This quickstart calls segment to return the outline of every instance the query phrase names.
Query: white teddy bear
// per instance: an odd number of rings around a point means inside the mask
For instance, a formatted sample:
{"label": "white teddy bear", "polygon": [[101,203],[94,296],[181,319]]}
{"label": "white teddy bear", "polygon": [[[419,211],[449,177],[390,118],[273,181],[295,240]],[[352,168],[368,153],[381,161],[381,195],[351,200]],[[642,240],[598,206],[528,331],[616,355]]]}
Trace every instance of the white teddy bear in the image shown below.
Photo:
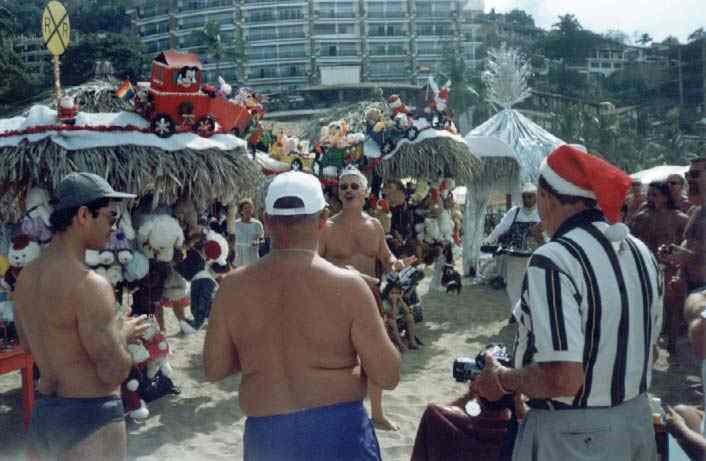
{"label": "white teddy bear", "polygon": [[183,231],[178,222],[174,217],[164,214],[148,216],[139,228],[137,237],[138,243],[144,254],[149,258],[165,262],[169,262],[173,260],[174,252],[174,248],[181,248],[184,243],[184,236]]}

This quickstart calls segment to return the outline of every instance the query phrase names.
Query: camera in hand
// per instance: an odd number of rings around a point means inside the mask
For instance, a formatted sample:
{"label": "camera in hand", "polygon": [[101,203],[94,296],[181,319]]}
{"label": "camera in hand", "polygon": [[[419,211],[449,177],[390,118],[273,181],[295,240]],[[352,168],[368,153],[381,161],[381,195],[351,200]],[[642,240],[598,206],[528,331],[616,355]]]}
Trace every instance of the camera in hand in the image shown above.
{"label": "camera in hand", "polygon": [[510,358],[507,352],[506,346],[499,344],[490,344],[473,359],[466,357],[459,357],[454,360],[452,370],[453,378],[458,382],[464,382],[471,381],[477,378],[480,374],[485,365],[485,352],[490,352],[501,365],[509,367],[512,366]]}

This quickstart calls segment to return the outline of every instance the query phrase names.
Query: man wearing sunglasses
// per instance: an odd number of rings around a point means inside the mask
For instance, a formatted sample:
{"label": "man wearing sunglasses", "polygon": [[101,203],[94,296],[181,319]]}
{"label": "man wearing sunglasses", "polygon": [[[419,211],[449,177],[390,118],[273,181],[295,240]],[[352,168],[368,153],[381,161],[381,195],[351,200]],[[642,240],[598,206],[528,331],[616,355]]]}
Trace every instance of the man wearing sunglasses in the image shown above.
{"label": "man wearing sunglasses", "polygon": [[147,328],[144,316],[130,319],[116,312],[114,292],[109,282],[85,266],[84,256],[87,249],[98,250],[104,247],[118,219],[114,201],[136,197],[132,194],[117,192],[101,177],[87,173],[71,173],[58,184],[54,209],[50,219],[54,236],[52,242],[39,258],[23,269],[14,295],[16,302],[16,320],[21,346],[32,354],[41,374],[38,390],[40,396],[34,406],[30,430],[30,447],[46,459],[126,459],[126,433],[120,387],[133,364],[126,345],[138,338]]}
{"label": "man wearing sunglasses", "polygon": [[[347,167],[339,177],[339,198],[342,203],[342,211],[331,218],[328,222],[319,244],[319,251],[322,256],[337,266],[350,268],[359,272],[368,283],[380,303],[376,264],[380,263],[385,271],[398,271],[415,262],[417,257],[397,259],[389,249],[382,226],[379,221],[363,212],[368,186],[367,179],[357,168]],[[372,381],[369,381],[368,389],[371,405],[371,414],[375,427],[382,430],[399,430],[397,426],[386,417],[382,408],[382,388]]]}

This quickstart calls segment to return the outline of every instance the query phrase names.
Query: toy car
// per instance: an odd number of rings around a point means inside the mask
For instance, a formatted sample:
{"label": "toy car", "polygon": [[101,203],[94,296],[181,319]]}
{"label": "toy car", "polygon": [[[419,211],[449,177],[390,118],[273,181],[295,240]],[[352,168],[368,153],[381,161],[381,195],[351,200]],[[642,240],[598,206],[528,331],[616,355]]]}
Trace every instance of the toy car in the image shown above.
{"label": "toy car", "polygon": [[219,90],[214,85],[203,84],[203,75],[201,62],[196,54],[170,50],[160,53],[153,61],[149,86],[141,86],[134,101],[136,111],[150,121],[152,132],[165,139],[175,133],[193,131],[204,137],[209,137],[217,131],[231,133],[241,137],[251,124],[252,115],[247,106],[238,101],[227,98],[228,94],[222,86]]}

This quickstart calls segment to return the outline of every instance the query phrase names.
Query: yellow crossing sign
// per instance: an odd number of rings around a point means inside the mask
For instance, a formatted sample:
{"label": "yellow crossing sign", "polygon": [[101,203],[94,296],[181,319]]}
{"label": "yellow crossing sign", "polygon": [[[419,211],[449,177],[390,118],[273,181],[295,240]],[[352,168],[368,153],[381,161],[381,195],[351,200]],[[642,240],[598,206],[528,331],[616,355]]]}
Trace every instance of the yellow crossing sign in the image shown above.
{"label": "yellow crossing sign", "polygon": [[50,53],[56,57],[64,53],[69,45],[70,35],[70,26],[68,13],[63,5],[59,1],[52,0],[47,5],[44,10],[41,24],[44,41]]}

